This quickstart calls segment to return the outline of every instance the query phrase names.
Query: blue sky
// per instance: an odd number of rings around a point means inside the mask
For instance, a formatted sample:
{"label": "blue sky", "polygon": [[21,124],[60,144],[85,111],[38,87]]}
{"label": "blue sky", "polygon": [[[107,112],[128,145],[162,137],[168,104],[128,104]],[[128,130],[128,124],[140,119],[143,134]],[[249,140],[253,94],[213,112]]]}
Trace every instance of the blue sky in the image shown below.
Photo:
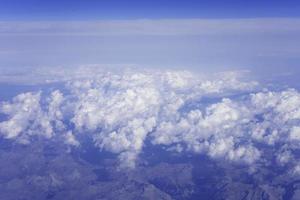
{"label": "blue sky", "polygon": [[163,18],[233,18],[256,17],[300,17],[300,5],[299,1],[293,0],[253,0],[249,1],[241,0],[224,0],[220,1],[202,0],[190,0],[186,1],[182,0],[154,0],[150,1],[136,0],[127,1],[121,0],[60,0],[43,1],[39,0],[0,0],[0,19],[5,20],[84,20],[107,19],[127,19],[148,18],[152,19]]}
{"label": "blue sky", "polygon": [[290,0],[282,1],[268,0],[236,1],[206,1],[202,0],[180,1],[155,0],[151,1],[123,1],[119,0],[99,1],[93,0],[85,1],[55,0],[49,1],[25,0],[0,0],[0,68],[23,67],[60,66],[73,66],[94,64],[107,65],[131,65],[143,67],[174,68],[194,69],[203,71],[213,69],[248,69],[262,71],[269,71],[269,69],[290,69],[299,67],[300,57],[300,2]]}

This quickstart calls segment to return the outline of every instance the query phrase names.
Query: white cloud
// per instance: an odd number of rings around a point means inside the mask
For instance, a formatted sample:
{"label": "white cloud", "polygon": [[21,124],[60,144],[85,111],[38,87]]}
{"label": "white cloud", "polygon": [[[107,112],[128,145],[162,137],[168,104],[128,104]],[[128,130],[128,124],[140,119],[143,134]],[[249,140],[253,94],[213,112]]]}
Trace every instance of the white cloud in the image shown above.
{"label": "white cloud", "polygon": [[299,176],[300,174],[300,164],[299,164],[295,166],[292,171],[292,174],[295,175]]}
{"label": "white cloud", "polygon": [[[213,105],[207,109],[205,118],[203,120],[201,110],[193,110],[189,112],[186,119],[179,110],[189,102],[198,101],[202,96],[226,93],[234,91],[247,91],[257,86],[257,82],[239,82],[240,74],[236,72],[224,73],[214,76],[212,81],[207,78],[202,78],[196,75],[186,71],[155,71],[133,72],[129,71],[120,74],[116,73],[101,73],[96,77],[69,83],[69,87],[76,99],[74,103],[75,110],[72,121],[79,132],[84,130],[92,133],[95,141],[96,145],[107,150],[120,154],[119,159],[128,166],[133,166],[138,155],[142,149],[145,140],[148,136],[152,138],[153,144],[163,144],[170,145],[174,143],[184,142],[192,149],[196,149],[198,145],[206,146],[198,141],[198,140],[210,137],[217,132],[223,132],[236,124],[238,120],[242,123],[245,123],[245,118],[239,115],[246,115],[246,110],[228,99],[224,99],[221,103]],[[211,82],[212,87],[204,87],[203,83]],[[127,155],[129,160],[124,161]],[[199,135],[200,132],[204,132],[203,134]],[[213,80],[217,77],[217,81]]]}
{"label": "white cloud", "polygon": [[13,99],[12,103],[4,102],[1,107],[1,111],[8,116],[8,120],[0,123],[0,129],[2,134],[7,138],[14,138],[18,137],[21,133],[26,132],[26,135],[40,134],[33,131],[34,128],[40,126],[44,133],[47,137],[51,137],[52,131],[51,126],[50,128],[49,123],[45,118],[42,113],[40,105],[40,93],[32,94],[34,93],[25,93],[17,96]]}
{"label": "white cloud", "polygon": [[[1,112],[7,115],[7,120],[0,122],[0,133],[4,137],[28,143],[31,135],[40,135],[46,138],[59,137],[67,144],[77,147],[81,144],[76,138],[76,134],[84,134],[88,137],[92,137],[97,147],[117,154],[122,166],[129,167],[134,167],[146,140],[150,140],[153,145],[166,145],[168,149],[184,153],[186,151],[207,155],[214,159],[223,159],[230,162],[243,163],[253,166],[257,162],[270,159],[261,144],[271,147],[277,144],[277,148],[272,149],[275,158],[280,166],[291,162],[293,167],[298,165],[297,158],[293,151],[299,148],[300,94],[297,90],[291,89],[276,92],[266,91],[243,95],[242,97],[230,97],[231,94],[237,94],[243,92],[249,92],[258,86],[256,82],[251,81],[245,82],[239,73],[233,72],[204,77],[185,71],[134,71],[130,70],[117,72],[109,71],[99,71],[91,73],[87,70],[83,75],[71,75],[66,85],[68,90],[65,94],[57,90],[52,92],[49,97],[44,98],[43,93],[26,93],[18,95],[10,102],[2,102]],[[76,128],[72,129],[67,124],[70,124]]]}
{"label": "white cloud", "polygon": [[29,143],[31,136],[42,136],[46,138],[51,138],[58,131],[62,131],[66,128],[62,121],[63,119],[63,115],[60,107],[63,101],[63,96],[58,90],[52,92],[46,102],[48,102],[45,109],[41,104],[41,92],[35,93],[22,93],[17,96],[10,102],[3,102],[1,108],[1,112],[7,116],[8,120],[4,121],[0,123],[0,132],[4,137],[9,139],[16,138],[20,142],[25,143]]}
{"label": "white cloud", "polygon": [[300,127],[298,126],[296,126],[292,128],[290,134],[290,140],[294,140],[298,142],[300,141]]}
{"label": "white cloud", "polygon": [[284,152],[280,152],[277,156],[276,158],[277,162],[281,165],[284,165],[288,163],[292,160],[293,160],[293,156],[291,152],[292,151],[282,151]]}
{"label": "white cloud", "polygon": [[71,131],[68,131],[65,135],[65,143],[68,144],[78,147],[80,144],[76,139],[74,135],[73,135]]}

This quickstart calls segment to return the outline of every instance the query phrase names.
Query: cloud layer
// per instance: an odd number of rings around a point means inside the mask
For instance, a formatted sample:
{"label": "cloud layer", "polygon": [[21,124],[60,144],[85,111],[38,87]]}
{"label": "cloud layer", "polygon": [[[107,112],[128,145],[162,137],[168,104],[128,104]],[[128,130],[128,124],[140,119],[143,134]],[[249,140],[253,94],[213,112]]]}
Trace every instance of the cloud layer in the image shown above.
{"label": "cloud layer", "polygon": [[71,76],[66,82],[64,90],[55,90],[50,93],[45,92],[30,92],[17,95],[12,101],[2,102],[0,110],[6,117],[0,124],[0,133],[4,138],[12,139],[28,145],[34,136],[49,139],[58,138],[69,146],[80,147],[79,135],[92,138],[96,147],[118,154],[121,166],[133,168],[140,154],[143,150],[146,140],[155,145],[162,145],[178,153],[191,152],[208,156],[213,159],[248,165],[252,168],[259,165],[268,165],[275,159],[279,166],[290,166],[292,173],[299,173],[300,163],[295,152],[299,147],[300,133],[300,93],[294,89],[285,89],[281,91],[271,91],[260,86],[254,81],[245,81],[240,72],[231,72],[221,73],[210,76],[202,76],[186,71],[161,71],[157,70],[147,71],[140,70],[110,71],[90,71],[81,76]]}
{"label": "cloud layer", "polygon": [[111,35],[119,36],[122,35],[199,35],[238,34],[283,33],[299,32],[300,20],[293,18],[251,18],[249,19],[170,19],[150,20],[146,19],[134,20],[113,20],[91,21],[75,21],[71,22],[57,21],[27,22],[9,21],[4,21],[0,22],[0,35],[64,35],[96,35],[100,36]]}

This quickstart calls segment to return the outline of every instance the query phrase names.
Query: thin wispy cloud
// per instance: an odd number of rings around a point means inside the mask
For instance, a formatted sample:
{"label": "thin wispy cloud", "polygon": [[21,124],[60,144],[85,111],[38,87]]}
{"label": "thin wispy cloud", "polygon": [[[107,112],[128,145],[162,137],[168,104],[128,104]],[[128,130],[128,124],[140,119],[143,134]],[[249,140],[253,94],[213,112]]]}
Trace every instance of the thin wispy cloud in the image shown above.
{"label": "thin wispy cloud", "polygon": [[151,19],[129,20],[113,20],[91,21],[42,21],[38,22],[34,21],[6,21],[0,22],[0,35],[93,35],[98,36],[113,35],[117,36],[124,35],[209,35],[232,34],[251,34],[292,33],[298,33],[300,30],[300,19],[294,18],[252,18],[248,19],[161,19],[155,20]]}

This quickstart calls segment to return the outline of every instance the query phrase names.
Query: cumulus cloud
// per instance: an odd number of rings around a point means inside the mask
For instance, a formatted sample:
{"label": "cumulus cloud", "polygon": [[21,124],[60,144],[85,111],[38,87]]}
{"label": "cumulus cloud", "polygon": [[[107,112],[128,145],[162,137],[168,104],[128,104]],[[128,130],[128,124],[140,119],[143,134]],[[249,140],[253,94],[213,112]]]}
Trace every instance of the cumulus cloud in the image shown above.
{"label": "cumulus cloud", "polygon": [[29,143],[31,136],[42,136],[46,138],[52,138],[56,131],[60,131],[64,129],[64,125],[62,121],[63,117],[60,107],[62,103],[63,97],[61,93],[56,90],[50,94],[50,97],[46,99],[46,109],[42,105],[41,92],[33,93],[30,92],[26,93],[22,93],[13,98],[12,102],[3,102],[0,109],[2,113],[6,114],[7,120],[0,123],[0,131],[2,135],[6,138],[10,139],[15,138],[20,142],[25,143]]}
{"label": "cumulus cloud", "polygon": [[78,147],[80,144],[75,137],[71,131],[68,131],[65,135],[65,143],[71,145],[76,146],[74,147]]}
{"label": "cumulus cloud", "polygon": [[41,133],[34,131],[37,129],[42,131],[43,135],[50,138],[53,132],[48,120],[45,116],[41,109],[40,104],[41,93],[32,94],[34,93],[25,93],[17,96],[13,99],[12,103],[4,102],[1,107],[1,111],[8,116],[8,120],[0,123],[0,129],[2,134],[7,138],[15,138],[20,136],[24,137],[24,135],[28,135],[39,134]]}
{"label": "cumulus cloud", "polygon": [[245,135],[242,128],[248,124],[251,118],[252,113],[244,105],[232,101],[228,99],[222,99],[220,103],[215,103],[209,106],[202,112],[198,109],[191,110],[187,115],[183,115],[179,121],[167,122],[162,122],[153,135],[155,135],[153,142],[156,144],[161,144],[170,145],[175,143],[187,145],[187,150],[189,150],[200,153],[206,153],[213,158],[224,158],[233,161],[242,161],[248,163],[252,163],[260,157],[259,151],[249,143],[242,144],[242,140]]}
{"label": "cumulus cloud", "polygon": [[[149,140],[153,145],[160,145],[167,146],[169,150],[173,150],[183,153],[187,151],[206,155],[214,159],[246,164],[251,166],[274,158],[279,165],[283,166],[289,163],[296,169],[298,164],[297,156],[293,151],[299,148],[300,93],[294,89],[273,92],[267,90],[259,91],[258,84],[254,81],[244,81],[240,73],[236,72],[223,73],[208,77],[199,75],[186,71],[150,71],[126,70],[117,72],[111,71],[97,71],[97,73],[88,73],[68,79],[66,85],[67,92],[55,90],[49,96],[41,92],[20,94],[10,102],[3,102],[0,111],[6,115],[6,119],[0,123],[0,132],[3,137],[29,143],[31,135],[46,138],[60,137],[66,144],[76,147],[80,147],[80,142],[77,138],[78,134],[92,138],[95,146],[117,154],[122,166],[133,168],[144,146],[145,141]],[[263,146],[274,147],[272,149],[274,157],[270,158]]]}

